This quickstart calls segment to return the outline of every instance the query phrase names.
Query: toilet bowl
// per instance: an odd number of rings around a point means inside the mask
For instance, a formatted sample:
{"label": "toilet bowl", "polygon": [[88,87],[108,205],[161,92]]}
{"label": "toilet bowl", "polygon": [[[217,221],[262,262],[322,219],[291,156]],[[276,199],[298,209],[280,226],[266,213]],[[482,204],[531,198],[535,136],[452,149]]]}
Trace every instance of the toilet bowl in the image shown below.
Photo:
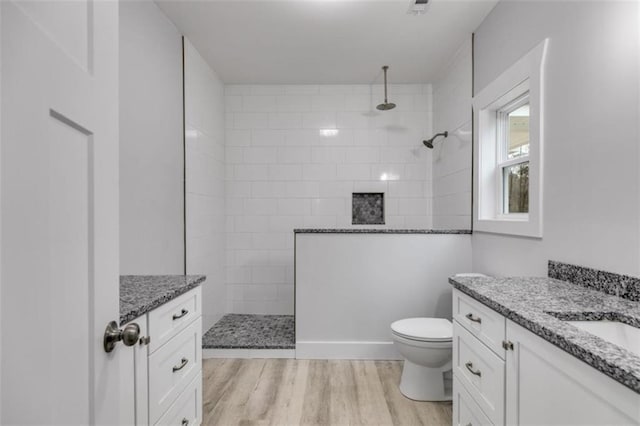
{"label": "toilet bowl", "polygon": [[452,369],[452,324],[448,319],[434,318],[409,318],[397,321],[391,324],[392,337],[395,346],[404,359],[403,371],[399,388],[403,395],[413,400],[426,401],[451,401],[451,390],[446,384],[445,373]]}

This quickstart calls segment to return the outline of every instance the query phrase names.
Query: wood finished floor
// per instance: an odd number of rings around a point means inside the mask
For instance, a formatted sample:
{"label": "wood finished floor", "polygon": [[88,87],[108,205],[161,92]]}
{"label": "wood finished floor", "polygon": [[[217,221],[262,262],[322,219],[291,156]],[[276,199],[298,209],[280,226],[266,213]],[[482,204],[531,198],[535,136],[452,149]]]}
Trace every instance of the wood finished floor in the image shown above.
{"label": "wood finished floor", "polygon": [[225,426],[248,425],[452,425],[451,403],[416,402],[405,398],[398,389],[402,363],[398,361],[298,360],[292,359],[204,359],[203,424]]}

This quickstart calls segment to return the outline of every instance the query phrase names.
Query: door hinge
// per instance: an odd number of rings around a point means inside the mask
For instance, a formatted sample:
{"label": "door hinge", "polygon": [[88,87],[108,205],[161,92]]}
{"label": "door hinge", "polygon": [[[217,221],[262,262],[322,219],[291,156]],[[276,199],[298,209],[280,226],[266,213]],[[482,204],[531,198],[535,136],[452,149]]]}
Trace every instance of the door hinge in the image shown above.
{"label": "door hinge", "polygon": [[506,350],[514,350],[514,345],[512,342],[508,341],[502,341],[502,347]]}

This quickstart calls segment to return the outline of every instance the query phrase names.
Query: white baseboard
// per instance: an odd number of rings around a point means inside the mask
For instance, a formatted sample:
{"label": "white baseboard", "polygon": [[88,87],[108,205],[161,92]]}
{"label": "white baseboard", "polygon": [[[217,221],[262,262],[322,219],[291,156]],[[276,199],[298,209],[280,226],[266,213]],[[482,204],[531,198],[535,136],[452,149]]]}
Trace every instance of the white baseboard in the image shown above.
{"label": "white baseboard", "polygon": [[349,341],[300,341],[296,343],[296,359],[349,359],[372,360],[402,360],[401,356],[397,351],[392,342]]}
{"label": "white baseboard", "polygon": [[267,359],[291,359],[296,358],[296,352],[292,349],[203,349],[202,354],[202,359],[219,358],[233,358],[250,359],[254,358]]}

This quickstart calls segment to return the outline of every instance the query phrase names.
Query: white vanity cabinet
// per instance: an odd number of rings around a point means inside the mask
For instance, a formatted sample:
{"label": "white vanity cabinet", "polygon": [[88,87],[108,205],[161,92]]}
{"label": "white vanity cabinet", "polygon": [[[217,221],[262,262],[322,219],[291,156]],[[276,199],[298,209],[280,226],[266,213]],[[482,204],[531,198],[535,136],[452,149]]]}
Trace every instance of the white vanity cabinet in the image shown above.
{"label": "white vanity cabinet", "polygon": [[133,383],[129,380],[123,381],[125,395],[131,395],[131,386],[133,386],[133,403],[123,400],[123,423],[141,425],[173,425],[177,426],[198,425],[202,422],[202,346],[201,287],[197,287],[132,321],[140,326],[140,341],[133,349],[133,362],[129,365],[124,366],[125,375],[134,375]]}
{"label": "white vanity cabinet", "polygon": [[454,331],[453,336],[453,424],[462,426],[493,425],[623,425],[640,424],[640,395],[585,363],[454,288],[453,299]]}

